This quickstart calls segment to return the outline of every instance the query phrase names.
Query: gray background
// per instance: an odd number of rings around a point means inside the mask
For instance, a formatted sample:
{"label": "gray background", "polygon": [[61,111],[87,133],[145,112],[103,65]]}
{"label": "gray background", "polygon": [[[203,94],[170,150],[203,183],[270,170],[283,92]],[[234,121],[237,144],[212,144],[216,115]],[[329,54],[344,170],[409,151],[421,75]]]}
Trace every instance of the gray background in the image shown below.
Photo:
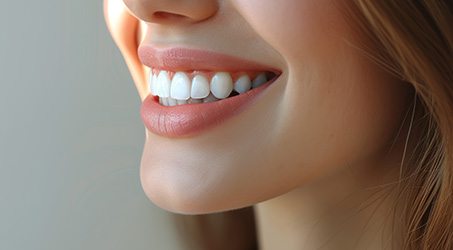
{"label": "gray background", "polygon": [[0,250],[51,249],[179,249],[174,230],[170,223],[169,214],[150,203],[141,189],[139,178],[139,165],[144,139],[144,129],[139,116],[140,100],[121,56],[109,35],[104,23],[101,0],[78,0],[12,1],[0,0],[0,148]]}

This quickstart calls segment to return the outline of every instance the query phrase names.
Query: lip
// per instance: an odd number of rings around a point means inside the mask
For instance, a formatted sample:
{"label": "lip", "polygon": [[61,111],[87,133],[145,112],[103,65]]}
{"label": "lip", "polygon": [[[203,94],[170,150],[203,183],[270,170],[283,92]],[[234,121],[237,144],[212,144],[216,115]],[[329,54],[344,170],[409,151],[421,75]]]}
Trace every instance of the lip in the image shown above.
{"label": "lip", "polygon": [[171,71],[186,71],[190,70],[209,71],[248,71],[255,70],[270,71],[275,73],[279,73],[279,70],[269,66],[252,61],[232,56],[211,51],[179,47],[167,48],[162,48],[149,45],[140,45],[138,49],[138,56],[141,62],[148,67]]}
{"label": "lip", "polygon": [[232,117],[240,113],[255,102],[262,92],[273,82],[279,77],[280,72],[270,67],[254,62],[231,56],[210,51],[182,48],[159,48],[146,45],[141,45],[138,50],[139,57],[143,64],[151,68],[172,71],[186,71],[190,70],[205,71],[226,71],[230,72],[239,71],[269,71],[277,73],[275,77],[259,87],[235,96],[209,103],[204,103],[188,104],[172,106],[164,106],[159,103],[157,96],[148,95],[142,103],[140,111],[142,119],[145,125],[150,132],[166,137],[186,137],[193,136],[222,123]]}

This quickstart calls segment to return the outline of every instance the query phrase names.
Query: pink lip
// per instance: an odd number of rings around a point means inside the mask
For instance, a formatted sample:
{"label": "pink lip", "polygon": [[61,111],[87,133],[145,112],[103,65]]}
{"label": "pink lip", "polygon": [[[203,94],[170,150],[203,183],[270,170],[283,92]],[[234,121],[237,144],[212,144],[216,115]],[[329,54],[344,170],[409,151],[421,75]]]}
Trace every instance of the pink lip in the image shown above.
{"label": "pink lip", "polygon": [[[159,104],[157,96],[149,95],[143,102],[141,108],[141,116],[144,123],[148,130],[156,134],[167,137],[183,137],[195,135],[212,127],[221,123],[231,117],[238,114],[253,103],[253,101],[278,77],[276,77],[263,85],[255,89],[249,90],[248,92],[221,100],[209,103],[189,104],[173,106],[164,106]],[[269,67],[253,62],[234,57],[213,52],[181,48],[156,48],[144,45],[139,47],[138,51],[140,60],[149,67],[172,71],[202,70],[215,71],[245,71],[250,70],[279,72]]]}
{"label": "pink lip", "polygon": [[172,71],[201,70],[210,71],[230,71],[266,70],[277,73],[278,70],[263,64],[215,52],[196,49],[180,48],[164,48],[154,47],[150,45],[140,45],[138,49],[138,55],[141,62],[148,67]]}

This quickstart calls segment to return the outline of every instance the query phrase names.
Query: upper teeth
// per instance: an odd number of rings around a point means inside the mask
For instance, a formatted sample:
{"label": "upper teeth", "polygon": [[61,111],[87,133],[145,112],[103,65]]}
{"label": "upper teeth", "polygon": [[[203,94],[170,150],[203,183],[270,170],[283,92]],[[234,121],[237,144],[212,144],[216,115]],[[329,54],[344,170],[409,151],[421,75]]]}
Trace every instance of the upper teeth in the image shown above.
{"label": "upper teeth", "polygon": [[[192,73],[192,80],[186,72],[170,72],[162,70],[151,70],[149,77],[149,89],[152,95],[161,97],[161,99],[165,98],[175,99],[164,102],[162,104],[177,105],[175,104],[194,103],[212,101],[229,97],[233,90],[240,94],[244,93],[252,88],[257,88],[269,80],[265,72],[258,72],[252,81],[250,76],[246,73],[236,74],[234,81],[231,73],[225,72],[214,72],[210,78],[206,74],[196,73]],[[174,100],[179,101],[181,102],[174,102]]]}
{"label": "upper teeth", "polygon": [[186,74],[181,72],[177,72],[172,79],[170,89],[171,89],[170,94],[171,97],[178,100],[188,100],[191,96],[191,89],[190,80]]}
{"label": "upper teeth", "polygon": [[219,99],[223,99],[229,96],[233,89],[233,84],[232,79],[230,74],[225,72],[219,72],[214,75],[211,80],[210,89],[211,87],[211,92],[215,97]]}
{"label": "upper teeth", "polygon": [[210,91],[210,86],[208,80],[202,75],[197,75],[192,78],[191,94],[191,98],[198,99],[206,98],[209,95]]}

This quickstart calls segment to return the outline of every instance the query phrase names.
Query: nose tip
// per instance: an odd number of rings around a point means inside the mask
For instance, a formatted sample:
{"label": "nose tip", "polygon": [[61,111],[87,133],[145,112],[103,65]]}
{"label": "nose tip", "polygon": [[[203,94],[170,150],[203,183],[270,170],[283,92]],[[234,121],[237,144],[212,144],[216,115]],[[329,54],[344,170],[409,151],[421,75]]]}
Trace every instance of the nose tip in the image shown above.
{"label": "nose tip", "polygon": [[217,0],[123,0],[125,4],[132,13],[135,16],[143,21],[151,23],[196,23],[208,19],[216,13],[218,9],[218,4]]}

